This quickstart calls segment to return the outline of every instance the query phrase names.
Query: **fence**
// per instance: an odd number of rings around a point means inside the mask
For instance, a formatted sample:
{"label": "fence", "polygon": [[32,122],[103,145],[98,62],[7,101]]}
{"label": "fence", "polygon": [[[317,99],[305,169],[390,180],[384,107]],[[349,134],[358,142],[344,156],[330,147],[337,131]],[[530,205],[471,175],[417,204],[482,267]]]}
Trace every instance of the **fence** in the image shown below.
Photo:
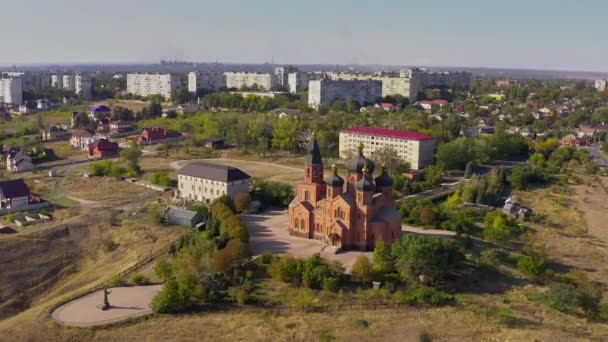
{"label": "fence", "polygon": [[189,310],[189,312],[214,312],[223,311],[264,312],[278,314],[299,313],[305,312],[308,313],[324,313],[348,311],[398,309],[412,306],[406,303],[352,303],[350,304],[320,305],[300,306],[259,306],[249,305],[227,304],[214,304],[196,305]]}

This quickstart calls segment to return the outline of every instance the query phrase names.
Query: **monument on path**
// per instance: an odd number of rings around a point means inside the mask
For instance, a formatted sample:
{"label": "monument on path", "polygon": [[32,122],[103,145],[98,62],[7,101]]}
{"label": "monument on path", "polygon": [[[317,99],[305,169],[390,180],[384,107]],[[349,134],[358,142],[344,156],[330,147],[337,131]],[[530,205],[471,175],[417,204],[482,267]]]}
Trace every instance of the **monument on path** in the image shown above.
{"label": "monument on path", "polygon": [[108,295],[111,294],[111,291],[110,291],[106,288],[103,289],[104,297],[104,303],[102,307],[102,310],[107,310],[111,308],[110,303],[109,305]]}

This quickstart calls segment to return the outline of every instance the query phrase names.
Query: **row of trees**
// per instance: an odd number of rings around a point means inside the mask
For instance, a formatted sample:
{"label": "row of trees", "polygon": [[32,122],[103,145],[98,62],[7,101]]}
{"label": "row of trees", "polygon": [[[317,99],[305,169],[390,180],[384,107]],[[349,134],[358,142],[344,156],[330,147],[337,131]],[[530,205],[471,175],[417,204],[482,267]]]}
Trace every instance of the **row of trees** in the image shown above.
{"label": "row of trees", "polygon": [[185,310],[195,303],[205,303],[221,301],[242,296],[242,286],[248,282],[248,277],[239,274],[238,270],[243,262],[249,256],[248,245],[249,235],[244,225],[234,210],[234,204],[226,197],[222,197],[213,202],[211,208],[212,216],[204,233],[191,235],[178,244],[172,257],[160,260],[155,267],[156,274],[165,284],[160,293],[153,299],[152,306],[155,312],[169,313],[178,312]]}

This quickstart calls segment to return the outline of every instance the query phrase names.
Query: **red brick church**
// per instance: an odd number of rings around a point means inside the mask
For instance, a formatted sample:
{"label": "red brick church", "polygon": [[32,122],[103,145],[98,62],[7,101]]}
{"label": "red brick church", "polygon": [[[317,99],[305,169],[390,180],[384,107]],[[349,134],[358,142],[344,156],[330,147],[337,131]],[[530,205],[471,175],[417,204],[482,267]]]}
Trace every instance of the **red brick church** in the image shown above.
{"label": "red brick church", "polygon": [[306,160],[304,181],[298,184],[296,196],[289,206],[289,229],[291,234],[299,237],[322,240],[331,245],[344,249],[372,250],[377,240],[382,240],[389,245],[401,238],[401,215],[394,208],[394,200],[392,194],[392,180],[384,166],[380,175],[373,180],[372,176],[376,164],[363,156],[363,146],[359,147],[358,155],[346,163],[347,174],[346,185],[343,178],[338,175],[337,169],[334,165],[332,174],[325,181],[323,175],[323,164],[317,142],[313,135],[312,145]]}

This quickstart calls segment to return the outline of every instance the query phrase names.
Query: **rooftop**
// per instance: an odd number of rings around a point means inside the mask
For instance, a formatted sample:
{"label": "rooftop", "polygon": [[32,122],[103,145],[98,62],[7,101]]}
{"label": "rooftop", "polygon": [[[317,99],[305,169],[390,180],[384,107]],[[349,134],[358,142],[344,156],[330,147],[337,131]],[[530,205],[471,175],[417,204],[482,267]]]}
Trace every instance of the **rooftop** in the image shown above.
{"label": "rooftop", "polygon": [[251,177],[240,169],[228,166],[201,162],[194,162],[185,166],[178,171],[178,175],[183,175],[200,178],[223,182],[231,182],[239,180],[249,179]]}
{"label": "rooftop", "polygon": [[392,138],[419,141],[430,140],[434,139],[431,136],[421,133],[413,131],[397,130],[383,128],[365,127],[355,127],[351,128],[342,130],[342,133],[356,134],[363,135],[376,136]]}
{"label": "rooftop", "polygon": [[16,179],[14,180],[0,181],[0,197],[8,198],[25,197],[30,195],[29,189],[25,183],[23,179]]}

